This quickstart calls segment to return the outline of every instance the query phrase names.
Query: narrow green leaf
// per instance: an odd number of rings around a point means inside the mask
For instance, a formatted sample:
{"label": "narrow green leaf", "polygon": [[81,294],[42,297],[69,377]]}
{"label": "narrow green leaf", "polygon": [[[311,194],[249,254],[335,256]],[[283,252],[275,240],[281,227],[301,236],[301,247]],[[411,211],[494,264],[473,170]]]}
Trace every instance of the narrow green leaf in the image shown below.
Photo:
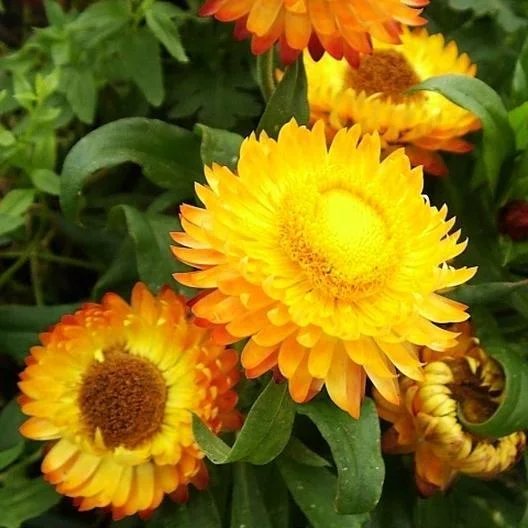
{"label": "narrow green leaf", "polygon": [[66,98],[74,113],[82,122],[90,124],[94,121],[97,101],[97,89],[93,72],[88,69],[84,69],[80,70],[72,69],[69,74],[66,89]]}
{"label": "narrow green leaf", "polygon": [[[264,502],[272,528],[291,528],[291,512],[290,495],[287,487],[281,476],[276,464],[268,464],[263,466],[252,466],[252,471],[256,478],[260,492]],[[219,467],[227,467],[225,466],[216,466]]]}
{"label": "narrow green leaf", "polygon": [[39,515],[58,503],[60,499],[60,495],[51,486],[41,478],[32,480],[18,480],[11,484],[0,488],[0,527],[9,528],[20,528],[23,522]]}
{"label": "narrow green leaf", "polygon": [[515,65],[514,73],[512,79],[512,97],[514,104],[518,105],[528,100],[528,37],[524,43]]}
{"label": "narrow green leaf", "polygon": [[356,421],[348,414],[326,400],[319,399],[298,407],[298,412],[307,416],[313,421],[330,446],[338,472],[338,483],[336,501],[336,509],[341,513],[353,514],[370,512],[380,499],[384,477],[384,464],[381,454],[379,421],[373,401],[367,398],[362,407],[360,419]]}
{"label": "narrow green leaf", "polygon": [[177,504],[168,500],[157,510],[153,517],[146,522],[147,528],[221,528],[222,526],[217,507],[210,491],[206,490],[191,493],[191,499],[186,504]]}
{"label": "narrow green leaf", "polygon": [[[177,60],[184,63],[189,61],[182,44],[179,30],[179,26],[188,18],[188,14],[184,11],[179,9],[175,6],[166,2],[155,2],[146,13],[146,21],[149,28],[154,35],[167,49],[172,56]],[[168,16],[166,5],[171,8],[169,12],[172,13],[173,17]],[[172,18],[177,15],[178,23]]]}
{"label": "narrow green leaf", "polygon": [[275,76],[275,52],[272,47],[268,52],[257,56],[257,79],[260,89],[265,101],[269,101],[277,85],[277,82]]}
{"label": "narrow green leaf", "polygon": [[301,125],[308,124],[309,118],[309,108],[307,100],[307,81],[302,58],[301,56],[296,62],[288,67],[284,75],[269,100],[258,126],[258,132],[265,131],[272,137],[277,137],[282,126],[287,123],[293,118]]}
{"label": "narrow green leaf", "polygon": [[24,445],[24,440],[18,430],[21,424],[25,421],[25,417],[22,413],[16,400],[12,399],[3,409],[0,414],[0,430],[2,433],[0,436],[0,470],[12,463],[22,452]]}
{"label": "narrow green leaf", "polygon": [[196,439],[208,458],[215,464],[223,464],[238,461],[248,461],[254,464],[267,464],[281,453],[289,440],[295,415],[295,408],[289,396],[286,383],[276,384],[272,379],[257,399],[248,414],[244,424],[232,448],[228,446],[216,436],[196,417],[193,422],[193,430]]}
{"label": "narrow green leaf", "polygon": [[65,22],[66,18],[61,6],[56,0],[44,0],[44,6],[47,20],[50,26],[61,26]]}
{"label": "narrow green leaf", "polygon": [[201,146],[201,158],[204,165],[211,166],[213,162],[226,166],[235,171],[238,161],[240,152],[240,148],[243,141],[243,137],[237,134],[224,130],[212,128],[201,124],[196,124],[195,129],[200,135],[202,139]]}
{"label": "narrow green leaf", "polygon": [[30,175],[32,182],[35,186],[38,189],[49,194],[57,196],[60,194],[60,179],[58,175],[54,172],[50,170],[46,169],[35,169]]}
{"label": "narrow green leaf", "polygon": [[60,199],[63,212],[68,219],[75,219],[78,213],[83,186],[89,180],[93,173],[103,168],[109,168],[125,162],[137,163],[142,167],[146,177],[161,187],[180,190],[182,200],[193,195],[194,181],[202,179],[203,169],[200,159],[200,139],[187,130],[157,120],[141,118],[126,118],[103,126],[84,137],[71,149],[64,162],[61,178],[61,192]]}
{"label": "narrow green leaf", "polygon": [[[426,90],[440,93],[456,104],[475,114],[482,122],[484,134],[483,139],[483,171],[476,171],[483,173],[492,191],[496,190],[501,166],[504,160],[514,152],[515,145],[513,132],[509,123],[507,113],[501,98],[494,90],[481,80],[463,75],[446,75],[431,78],[414,87],[410,91]],[[482,181],[473,181],[474,185],[479,185]]]}
{"label": "narrow green leaf", "polygon": [[232,504],[231,528],[272,528],[270,520],[251,465],[239,462],[234,465],[234,484]]}
{"label": "narrow green leaf", "polygon": [[134,243],[138,273],[141,280],[146,283],[152,291],[158,291],[162,286],[173,284],[172,274],[181,268],[177,261],[170,254],[170,242],[169,233],[180,228],[177,218],[163,215],[145,214],[128,205],[118,205],[111,210],[109,216],[109,226],[116,226],[122,218],[125,222],[128,232]]}
{"label": "narrow green leaf", "polygon": [[276,462],[283,478],[294,500],[307,518],[313,528],[361,528],[369,519],[368,514],[350,515],[338,514],[334,508],[334,490],[336,486],[336,478],[328,469],[308,466],[297,463],[285,455],[281,455]]}
{"label": "narrow green leaf", "polygon": [[121,52],[122,59],[126,70],[128,74],[134,81],[143,93],[148,102],[154,106],[158,106],[163,102],[165,95],[164,89],[160,47],[155,37],[145,28],[127,33],[123,38]]}
{"label": "narrow green leaf", "polygon": [[527,101],[509,111],[508,116],[510,123],[515,135],[516,147],[518,151],[524,151],[528,146],[528,101]]}
{"label": "narrow green leaf", "polygon": [[505,342],[500,333],[497,323],[491,315],[482,308],[472,309],[472,319],[476,334],[480,341],[480,345],[487,353],[501,364],[505,375],[505,386],[501,403],[498,409],[487,421],[480,423],[472,423],[467,421],[460,412],[460,418],[466,429],[477,435],[497,438],[524,429],[528,428],[528,362],[510,346]]}

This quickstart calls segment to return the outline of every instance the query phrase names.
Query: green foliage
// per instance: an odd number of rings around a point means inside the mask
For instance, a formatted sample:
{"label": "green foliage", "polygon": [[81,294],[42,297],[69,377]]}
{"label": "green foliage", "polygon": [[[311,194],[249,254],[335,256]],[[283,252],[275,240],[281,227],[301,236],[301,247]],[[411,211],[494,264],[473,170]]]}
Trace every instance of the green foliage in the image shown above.
{"label": "green foliage", "polygon": [[[171,274],[188,268],[172,257],[170,232],[179,230],[178,208],[183,202],[196,203],[194,183],[204,181],[204,165],[221,164],[236,172],[242,141],[251,133],[264,131],[273,137],[292,118],[308,124],[307,83],[302,58],[285,69],[273,51],[254,59],[247,44],[234,41],[231,26],[196,16],[203,0],[45,0],[41,8],[11,0],[4,2],[6,21],[0,20],[0,307],[0,528],[168,527],[245,528],[432,528],[439,526],[507,528],[528,525],[526,468],[520,464],[493,483],[458,477],[449,492],[427,499],[417,496],[411,456],[381,456],[380,435],[383,430],[368,392],[359,421],[335,407],[324,392],[308,404],[294,405],[284,381],[245,380],[239,384],[239,405],[246,417],[241,431],[218,438],[195,416],[193,424],[194,437],[205,454],[211,478],[208,491],[192,491],[189,502],[181,506],[167,499],[151,518],[112,522],[105,513],[77,514],[39,475],[40,445],[23,439],[17,430],[24,419],[16,402],[18,376],[30,348],[39,343],[39,334],[87,301],[97,301],[109,290],[129,297],[132,284],[141,279],[155,292],[166,285],[190,297],[198,292],[177,285]],[[414,89],[435,91],[478,115],[484,129],[470,137],[476,150],[465,156],[446,156],[450,176],[439,180],[427,179],[425,193],[437,208],[445,202],[470,244],[455,264],[480,267],[473,282],[444,292],[449,297],[469,305],[480,344],[502,365],[508,383],[497,411],[486,423],[464,423],[468,430],[490,439],[528,426],[528,241],[520,242],[499,231],[501,208],[513,199],[528,200],[528,2],[514,0],[433,0],[424,11],[430,32],[440,31],[478,64],[478,80],[450,75],[428,80]]]}

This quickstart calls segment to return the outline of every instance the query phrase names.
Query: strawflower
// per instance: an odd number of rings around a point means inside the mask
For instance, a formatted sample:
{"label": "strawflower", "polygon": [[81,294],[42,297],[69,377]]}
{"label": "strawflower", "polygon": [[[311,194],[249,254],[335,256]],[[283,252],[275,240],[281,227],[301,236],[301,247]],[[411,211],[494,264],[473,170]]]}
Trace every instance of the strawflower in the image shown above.
{"label": "strawflower", "polygon": [[337,59],[345,58],[352,64],[357,65],[360,53],[368,53],[372,50],[371,36],[382,41],[397,44],[400,40],[401,24],[413,26],[423,24],[427,21],[419,16],[423,8],[428,4],[430,0],[207,0],[199,12],[205,16],[212,15],[219,20],[225,22],[236,21],[235,35],[241,39],[250,37],[253,54],[262,54],[279,42],[281,59],[287,64],[294,61],[304,49],[308,49],[315,59],[319,59],[325,50]]}
{"label": "strawflower", "polygon": [[308,81],[308,95],[312,122],[323,118],[327,124],[329,137],[341,128],[358,123],[365,132],[379,132],[383,146],[388,152],[403,145],[413,164],[422,164],[427,172],[437,175],[443,175],[448,171],[438,151],[464,153],[471,150],[472,146],[463,136],[480,128],[480,122],[474,115],[451,102],[441,94],[423,91],[412,93],[406,93],[409,88],[434,76],[453,74],[475,77],[476,67],[465,53],[459,54],[456,43],[452,41],[446,44],[442,34],[429,35],[425,30],[414,30],[404,29],[401,35],[401,45],[392,45],[374,40],[374,53],[362,57],[359,68],[352,68],[345,60],[337,60],[326,53],[318,63],[305,54],[305,63]]}
{"label": "strawflower", "polygon": [[110,509],[115,519],[136,513],[147,514],[160,504],[165,493],[182,502],[187,496],[189,482],[201,489],[207,485],[208,475],[202,453],[195,442],[192,431],[192,413],[197,414],[214,432],[240,426],[240,416],[234,408],[238,397],[232,388],[238,377],[236,352],[210,342],[207,332],[191,322],[183,299],[167,288],[155,297],[140,283],[134,287],[130,305],[114,293],[107,293],[100,304],[87,304],[74,314],[65,316],[48,332],[40,335],[42,345],[33,347],[19,385],[23,394],[20,399],[23,412],[32,417],[21,426],[21,433],[30,439],[49,441],[49,448],[42,464],[43,475],[62,494],[73,498],[81,511],[98,507]]}
{"label": "strawflower", "polygon": [[206,290],[191,307],[200,324],[213,325],[213,338],[226,343],[249,337],[240,358],[249,378],[254,378],[277,366],[289,383],[290,394],[296,402],[305,402],[325,386],[334,402],[354,416],[358,416],[367,376],[390,401],[398,402],[397,369],[414,379],[422,379],[420,362],[410,342],[442,349],[455,343],[456,334],[432,324],[466,320],[465,306],[438,295],[437,290],[460,284],[472,277],[475,269],[457,269],[446,263],[462,252],[467,244],[458,242],[460,232],[450,233],[455,220],[447,220],[447,207],[433,208],[422,194],[423,177],[421,168],[412,169],[403,150],[398,150],[380,162],[380,136],[362,133],[359,126],[340,131],[328,148],[322,121],[309,130],[292,121],[281,129],[278,140],[252,134],[242,145],[236,174],[226,167],[215,165],[205,170],[208,186],[198,184],[196,190],[205,208],[182,205],[181,221],[184,232],[171,234],[179,246],[172,249],[176,257],[199,270],[174,275],[182,284]]}
{"label": "strawflower", "polygon": [[469,323],[455,325],[454,330],[461,332],[459,344],[451,350],[441,353],[425,348],[420,353],[422,360],[427,363],[424,368],[425,378],[418,382],[405,377],[399,381],[404,397],[401,406],[396,406],[385,400],[378,392],[374,394],[380,416],[394,425],[384,433],[381,446],[386,453],[414,453],[416,483],[421,493],[426,496],[448,488],[459,473],[483,479],[491,479],[512,467],[525,449],[526,439],[524,432],[517,432],[498,439],[478,437],[466,430],[458,417],[459,408],[467,420],[475,423],[485,421],[494,413],[500,403],[505,383],[503,371],[497,362],[488,356],[473,336]]}

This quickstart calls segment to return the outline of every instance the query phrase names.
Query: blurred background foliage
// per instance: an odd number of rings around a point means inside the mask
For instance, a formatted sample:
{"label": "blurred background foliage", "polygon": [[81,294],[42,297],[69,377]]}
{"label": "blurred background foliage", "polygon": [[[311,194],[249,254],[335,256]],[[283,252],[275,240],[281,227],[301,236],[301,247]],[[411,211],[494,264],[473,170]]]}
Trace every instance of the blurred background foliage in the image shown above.
{"label": "blurred background foliage", "polygon": [[[168,253],[168,232],[178,228],[177,206],[183,201],[194,201],[193,182],[202,179],[202,165],[214,160],[234,166],[241,138],[256,129],[266,104],[258,85],[258,73],[247,44],[234,41],[230,26],[197,17],[200,1],[115,0],[77,1],[3,0],[0,4],[0,464],[0,526],[7,528],[147,527],[276,528],[311,526],[318,528],[360,527],[385,528],[458,526],[499,527],[528,526],[526,466],[522,463],[493,483],[460,478],[448,494],[425,500],[418,497],[412,481],[412,460],[406,457],[386,457],[382,498],[374,509],[383,481],[383,470],[358,474],[355,482],[343,484],[342,469],[358,463],[359,452],[372,467],[384,464],[375,458],[380,434],[377,418],[365,408],[357,433],[346,435],[350,422],[328,435],[321,417],[343,420],[341,411],[322,408],[319,400],[300,409],[289,406],[262,382],[240,384],[242,410],[253,412],[253,423],[271,424],[265,431],[255,430],[248,419],[243,457],[223,446],[226,462],[213,466],[211,490],[195,495],[184,507],[168,502],[147,522],[135,518],[113,523],[103,511],[80,514],[39,477],[40,446],[21,438],[16,430],[22,419],[16,403],[16,381],[29,347],[37,342],[37,334],[87,299],[97,300],[109,289],[128,297],[132,283],[140,279],[156,290],[181,266]],[[519,0],[433,0],[426,11],[430,32],[441,32],[478,63],[479,77],[501,96],[498,104],[488,92],[469,94],[490,117],[484,131],[473,138],[478,148],[466,157],[448,156],[449,177],[427,181],[426,190],[434,204],[446,203],[471,243],[460,262],[481,267],[473,284],[452,293],[472,307],[484,307],[493,312],[506,354],[528,355],[528,243],[501,232],[507,213],[526,231],[528,213],[512,213],[512,205],[528,198],[528,2]],[[371,488],[375,503],[358,505],[360,513],[337,515],[333,507],[336,487],[352,498],[360,485]],[[281,87],[298,97],[300,77],[291,75]],[[271,98],[265,123],[279,119]],[[279,448],[265,444],[270,430],[282,442]],[[462,97],[450,84],[438,88],[452,98]],[[200,442],[209,454],[211,439],[204,435]]]}

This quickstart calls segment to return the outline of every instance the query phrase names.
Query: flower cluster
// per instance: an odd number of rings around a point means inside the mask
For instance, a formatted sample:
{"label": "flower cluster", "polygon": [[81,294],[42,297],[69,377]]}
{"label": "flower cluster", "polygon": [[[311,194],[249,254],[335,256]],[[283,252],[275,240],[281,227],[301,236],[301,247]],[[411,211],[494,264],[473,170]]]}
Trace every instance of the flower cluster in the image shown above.
{"label": "flower cluster", "polygon": [[[380,417],[392,423],[382,438],[386,453],[415,453],[416,483],[424,496],[448,487],[459,472],[488,479],[510,468],[526,446],[523,431],[499,439],[479,438],[465,429],[458,412],[474,423],[488,419],[500,405],[505,382],[502,368],[480,348],[469,327],[467,306],[446,297],[446,292],[472,278],[477,268],[457,267],[455,260],[467,247],[445,205],[437,208],[424,193],[423,168],[438,175],[446,172],[438,151],[464,153],[472,147],[462,136],[481,127],[476,117],[436,93],[408,92],[411,87],[431,77],[449,72],[474,77],[476,68],[454,43],[446,44],[442,36],[400,26],[422,24],[419,14],[428,0],[270,0],[206,0],[201,13],[235,23],[238,36],[251,36],[254,53],[262,53],[278,42],[284,63],[291,62],[304,51],[311,119],[309,128],[290,120],[274,139],[264,132],[248,136],[242,144],[236,170],[215,163],[205,169],[206,184],[196,184],[196,193],[203,206],[181,205],[181,231],[171,233],[175,258],[195,269],[173,275],[180,284],[202,290],[193,300],[184,299],[167,286],[154,296],[141,282],[133,288],[130,304],[114,293],[107,293],[99,304],[89,303],[40,336],[41,345],[33,347],[20,381],[22,411],[29,417],[20,430],[28,438],[49,442],[41,468],[46,479],[82,509],[108,508],[116,519],[137,513],[144,516],[159,506],[166,493],[180,502],[187,498],[189,484],[205,488],[208,474],[203,453],[193,436],[192,417],[196,414],[214,433],[241,428],[243,416],[236,410],[239,354],[227,346],[245,340],[239,362],[249,380],[272,370],[286,380],[292,400],[304,404],[325,389],[336,405],[357,420],[366,391],[372,389]],[[504,222],[511,232],[514,214],[507,211]]]}

